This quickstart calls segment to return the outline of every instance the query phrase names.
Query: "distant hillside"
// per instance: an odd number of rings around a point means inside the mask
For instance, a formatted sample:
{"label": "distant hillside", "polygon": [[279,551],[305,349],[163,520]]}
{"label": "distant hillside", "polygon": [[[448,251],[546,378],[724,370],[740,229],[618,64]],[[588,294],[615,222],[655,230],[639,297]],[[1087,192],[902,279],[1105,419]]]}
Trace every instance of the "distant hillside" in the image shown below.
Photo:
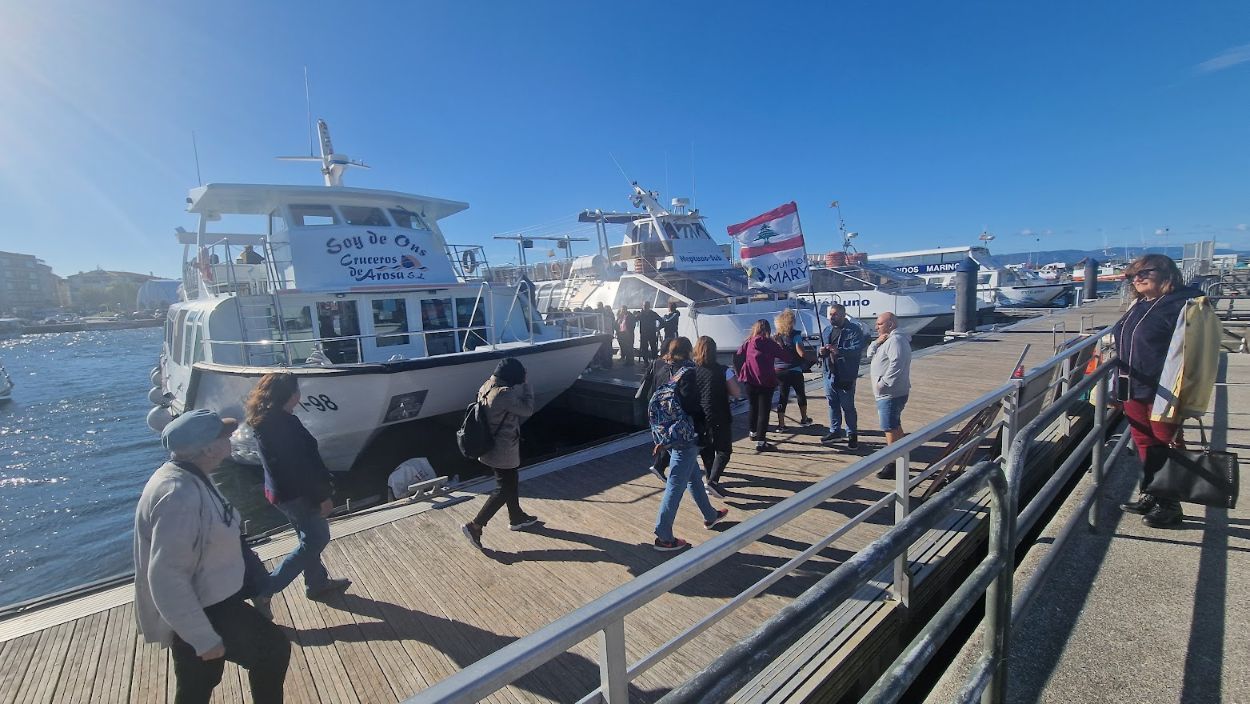
{"label": "distant hillside", "polygon": [[[1088,250],[1062,249],[1031,252],[1001,253],[995,252],[991,244],[991,252],[997,258],[1007,263],[1022,263],[1031,262],[1037,265],[1042,265],[1053,262],[1076,263],[1088,257],[1101,261],[1113,260],[1118,261],[1130,260],[1145,253],[1163,253],[1179,261],[1183,254],[1183,247],[1129,247],[1127,258],[1123,247],[1108,249],[1105,255],[1102,249]],[[1247,254],[1243,251],[1228,249],[1215,249],[1216,254],[1236,253]]]}

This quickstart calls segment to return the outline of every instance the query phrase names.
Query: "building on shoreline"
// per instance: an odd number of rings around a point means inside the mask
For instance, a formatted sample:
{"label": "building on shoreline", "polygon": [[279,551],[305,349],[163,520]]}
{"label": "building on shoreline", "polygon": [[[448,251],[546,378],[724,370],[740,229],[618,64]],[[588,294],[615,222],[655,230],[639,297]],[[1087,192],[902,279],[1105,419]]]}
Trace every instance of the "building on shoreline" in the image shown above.
{"label": "building on shoreline", "polygon": [[92,271],[80,272],[66,277],[71,305],[77,308],[94,309],[105,307],[129,310],[136,305],[137,293],[146,282],[158,278],[152,275],[120,271],[114,271],[98,268]]}
{"label": "building on shoreline", "polygon": [[0,313],[28,317],[42,311],[58,308],[69,303],[69,290],[64,279],[52,273],[52,268],[34,255],[0,251]]}

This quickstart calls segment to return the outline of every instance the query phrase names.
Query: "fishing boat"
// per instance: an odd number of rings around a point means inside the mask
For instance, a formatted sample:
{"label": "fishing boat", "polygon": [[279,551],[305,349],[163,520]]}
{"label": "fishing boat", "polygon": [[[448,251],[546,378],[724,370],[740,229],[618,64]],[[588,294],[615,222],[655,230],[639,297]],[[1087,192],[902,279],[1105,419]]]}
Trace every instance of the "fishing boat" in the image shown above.
{"label": "fishing boat", "polygon": [[[540,407],[574,383],[606,337],[575,326],[546,325],[534,308],[529,282],[503,286],[481,277],[487,263],[482,246],[447,244],[439,221],[468,208],[467,203],[422,195],[342,186],[343,171],[362,164],[334,151],[325,121],[317,121],[321,156],[293,158],[319,162],[325,186],[214,183],[190,189],[186,210],[199,218],[197,231],[175,230],[183,251],[182,299],[169,307],[159,366],[152,371],[150,427],[159,431],[173,416],[202,407],[241,419],[244,399],[264,373],[286,371],[298,376],[300,395],[296,413],[318,442],[323,459],[332,471],[347,471],[382,428],[419,419],[462,413],[501,358],[512,356],[523,361]],[[244,428],[233,437],[236,459],[255,459],[254,441]],[[219,230],[222,221],[250,225],[245,232]]]}
{"label": "fishing boat", "polygon": [[810,292],[801,294],[802,298],[815,301],[822,315],[830,304],[837,303],[845,306],[847,314],[869,325],[883,312],[893,312],[897,318],[900,329],[909,334],[927,333],[939,334],[953,327],[955,296],[954,290],[930,285],[920,277],[893,269],[880,263],[867,261],[866,254],[855,252],[831,252],[825,255],[809,255]]}
{"label": "fishing boat", "polygon": [[[572,259],[567,267],[554,269],[548,263],[526,268],[523,272],[501,270],[498,274],[513,279],[521,275],[534,278],[538,309],[561,316],[563,312],[595,307],[602,302],[615,312],[624,306],[636,311],[646,302],[662,314],[674,302],[680,313],[678,334],[692,340],[709,335],[726,354],[738,348],[758,319],[770,319],[788,307],[796,311],[796,329],[811,338],[819,335],[819,321],[812,306],[790,295],[751,287],[745,271],[731,263],[725,247],[714,241],[704,225],[704,216],[696,209],[691,211],[688,199],[674,198],[669,209],[660,205],[659,194],[632,183],[631,203],[642,212],[610,212],[586,209],[578,217],[579,222],[595,224],[600,254]],[[609,246],[608,226],[624,226],[623,244]]]}

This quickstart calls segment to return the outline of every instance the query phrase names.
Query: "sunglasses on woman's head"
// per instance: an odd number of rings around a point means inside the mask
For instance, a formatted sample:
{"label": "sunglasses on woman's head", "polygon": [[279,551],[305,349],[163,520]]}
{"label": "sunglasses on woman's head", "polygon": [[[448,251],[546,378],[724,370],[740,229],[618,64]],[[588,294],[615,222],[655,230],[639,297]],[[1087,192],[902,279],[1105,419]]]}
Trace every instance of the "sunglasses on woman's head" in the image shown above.
{"label": "sunglasses on woman's head", "polygon": [[1157,268],[1143,268],[1131,274],[1125,274],[1124,277],[1127,280],[1144,280],[1149,278],[1150,274],[1158,270]]}

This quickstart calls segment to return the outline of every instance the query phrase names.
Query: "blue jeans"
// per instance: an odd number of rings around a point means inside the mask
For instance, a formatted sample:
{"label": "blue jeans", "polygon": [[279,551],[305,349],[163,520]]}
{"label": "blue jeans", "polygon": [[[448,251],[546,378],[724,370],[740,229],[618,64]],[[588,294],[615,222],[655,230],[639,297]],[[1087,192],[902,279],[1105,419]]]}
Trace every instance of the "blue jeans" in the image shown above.
{"label": "blue jeans", "polygon": [[700,450],[695,444],[674,445],[669,449],[671,457],[665,490],[659,509],[655,529],[656,536],[663,541],[673,541],[672,526],[684,492],[688,490],[706,521],[716,518],[717,512],[708,499],[701,477],[697,471],[697,458]]}
{"label": "blue jeans", "polygon": [[277,508],[285,514],[290,521],[299,540],[297,548],[284,558],[275,571],[270,574],[270,593],[275,594],[290,584],[298,574],[303,573],[306,591],[314,592],[325,586],[328,581],[327,571],[321,561],[320,555],[330,541],[330,532],[328,522],[320,513],[320,505],[309,499],[302,498],[277,504]]}
{"label": "blue jeans", "polygon": [[836,433],[840,431],[845,420],[846,431],[850,434],[857,434],[857,411],[855,405],[855,382],[852,381],[849,389],[839,389],[835,387],[833,378],[826,375],[824,379],[824,389],[828,405],[829,433]]}
{"label": "blue jeans", "polygon": [[885,398],[877,398],[876,401],[881,429],[884,431],[901,430],[901,414],[908,400],[908,394],[899,397]]}

